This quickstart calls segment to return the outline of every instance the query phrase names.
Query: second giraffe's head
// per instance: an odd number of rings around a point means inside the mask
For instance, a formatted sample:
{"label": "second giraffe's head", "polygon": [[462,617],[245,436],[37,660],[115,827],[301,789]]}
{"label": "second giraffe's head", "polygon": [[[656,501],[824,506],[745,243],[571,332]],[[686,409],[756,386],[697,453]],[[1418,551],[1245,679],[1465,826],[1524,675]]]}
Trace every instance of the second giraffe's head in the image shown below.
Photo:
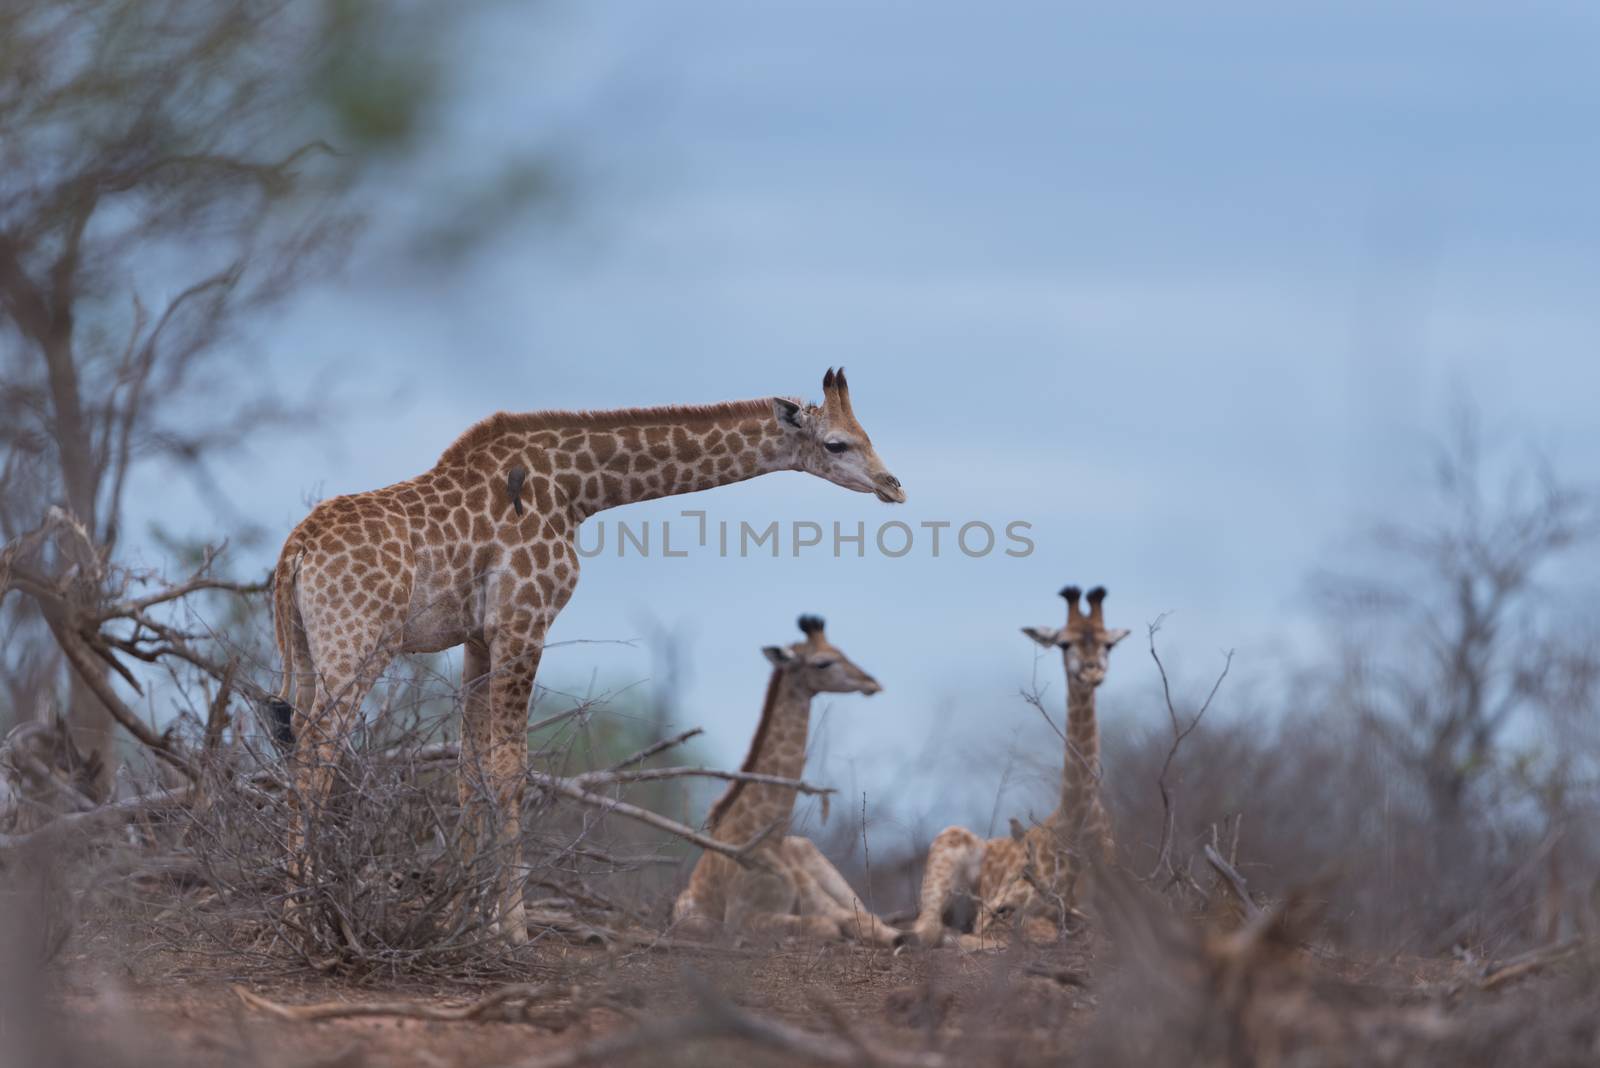
{"label": "second giraffe's head", "polygon": [[777,669],[813,693],[828,692],[874,694],[883,689],[876,679],[855,664],[825,637],[824,620],[818,616],[804,615],[797,621],[805,639],[790,646],[767,646],[762,651]]}
{"label": "second giraffe's head", "polygon": [[794,437],[798,464],[801,469],[851,490],[873,493],[885,503],[905,503],[907,495],[899,480],[889,471],[876,453],[868,435],[853,413],[846,379],[842,368],[838,371],[828,370],[823,381],[823,404],[809,405],[784,397],[773,398],[774,414],[785,431]]}
{"label": "second giraffe's head", "polygon": [[1089,610],[1085,615],[1080,606],[1081,590],[1075,586],[1066,586],[1059,593],[1067,602],[1068,616],[1066,626],[1059,628],[1023,627],[1023,632],[1042,646],[1061,648],[1068,678],[1081,685],[1098,686],[1106,676],[1109,650],[1130,634],[1126,628],[1107,629],[1104,625],[1102,605],[1107,592],[1102,586],[1091,589],[1087,595]]}

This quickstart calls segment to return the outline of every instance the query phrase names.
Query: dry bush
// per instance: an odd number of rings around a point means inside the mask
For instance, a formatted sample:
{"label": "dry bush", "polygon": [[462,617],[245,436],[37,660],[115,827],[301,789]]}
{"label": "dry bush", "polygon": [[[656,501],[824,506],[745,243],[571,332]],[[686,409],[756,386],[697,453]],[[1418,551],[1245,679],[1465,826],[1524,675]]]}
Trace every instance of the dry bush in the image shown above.
{"label": "dry bush", "polygon": [[[1588,886],[1600,870],[1595,851],[1593,803],[1569,797],[1563,831],[1553,836],[1548,812],[1533,804],[1486,807],[1475,822],[1474,836],[1442,838],[1424,789],[1356,724],[1318,715],[1276,721],[1254,715],[1215,720],[1187,740],[1174,762],[1174,776],[1183,784],[1173,838],[1193,864],[1192,875],[1204,885],[1209,880],[1200,850],[1220,828],[1230,837],[1238,820],[1238,868],[1267,901],[1304,889],[1326,903],[1318,934],[1353,947],[1424,954],[1448,952],[1458,944],[1483,954],[1549,939],[1550,860],[1561,858],[1569,885]],[[1163,810],[1154,786],[1168,749],[1165,735],[1119,732],[1105,745],[1107,775],[1121,786],[1107,798],[1122,841],[1131,845],[1133,867],[1152,855],[1161,835]],[[1589,924],[1583,908],[1575,897],[1566,903],[1570,921]],[[1590,821],[1572,818],[1578,811],[1589,811]]]}
{"label": "dry bush", "polygon": [[1126,884],[1105,898],[1115,905],[1107,919],[1117,951],[1100,992],[1102,1006],[1081,1048],[1082,1063],[1101,1065],[1191,1064],[1196,1066],[1413,1065],[1590,1064],[1600,1048],[1600,1024],[1589,1007],[1596,990],[1596,973],[1586,970],[1545,979],[1502,995],[1483,992],[1495,986],[1494,978],[1461,964],[1407,961],[1363,964],[1306,951],[1308,901],[1296,897],[1236,931],[1221,933],[1175,915],[1162,902]]}
{"label": "dry bush", "polygon": [[[178,809],[144,846],[182,859],[126,901],[144,910],[156,942],[177,949],[205,942],[258,969],[313,968],[361,979],[444,978],[459,980],[536,972],[543,939],[609,940],[642,920],[626,899],[630,882],[643,868],[677,863],[659,853],[661,837],[620,830],[589,808],[539,788],[528,789],[523,808],[522,865],[513,872],[496,827],[483,827],[471,845],[457,786],[457,749],[445,733],[454,689],[423,670],[380,693],[361,730],[343,746],[330,796],[320,806],[308,806],[306,885],[294,891],[295,909],[285,909],[292,885],[288,847],[292,811],[286,765],[261,736],[246,733],[205,765],[198,802]],[[493,933],[494,887],[509,877],[525,884],[532,943],[514,948]],[[564,766],[577,732],[546,732],[532,760],[535,768]],[[590,700],[547,718],[571,721],[603,714],[603,701]],[[443,715],[418,713],[443,703]]]}

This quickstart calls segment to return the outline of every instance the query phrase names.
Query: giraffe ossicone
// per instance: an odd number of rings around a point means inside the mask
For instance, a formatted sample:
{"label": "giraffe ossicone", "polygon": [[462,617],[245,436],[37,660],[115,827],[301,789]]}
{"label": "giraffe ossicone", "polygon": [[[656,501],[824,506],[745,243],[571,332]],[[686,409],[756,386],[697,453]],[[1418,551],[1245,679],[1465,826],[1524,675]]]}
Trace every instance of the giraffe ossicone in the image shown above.
{"label": "giraffe ossicone", "polygon": [[[1127,629],[1105,627],[1103,613],[1104,587],[1088,591],[1089,612],[1081,610],[1082,591],[1073,585],[1059,591],[1068,604],[1065,627],[1025,627],[1022,632],[1042,646],[1061,651],[1067,679],[1067,725],[1060,797],[1057,807],[1045,820],[1027,829],[1013,816],[1008,837],[985,840],[962,826],[947,827],[930,844],[912,935],[923,946],[958,944],[972,948],[1002,944],[1017,929],[1029,940],[1051,940],[1062,932],[1082,901],[1081,878],[1090,863],[1114,864],[1115,843],[1100,795],[1101,766],[1094,694],[1106,677],[1110,650],[1128,635]],[[978,906],[969,931],[950,925],[960,903],[971,898]]]}
{"label": "giraffe ossicone", "polygon": [[[721,931],[737,936],[803,936],[832,940],[857,940],[880,947],[898,944],[902,934],[869,912],[845,879],[808,838],[788,834],[796,796],[793,787],[735,780],[708,812],[707,831],[718,841],[746,849],[746,866],[721,853],[704,852],[673,908],[674,923],[683,933],[705,937]],[[773,666],[763,707],[742,771],[797,780],[802,777],[806,760],[811,701],[817,693],[861,693],[869,696],[881,691],[879,683],[828,640],[822,618],[803,614],[798,622],[805,639],[789,646],[768,646],[762,650]]]}
{"label": "giraffe ossicone", "polygon": [[[334,498],[318,504],[287,538],[274,573],[274,628],[286,675],[280,701],[291,708],[295,805],[291,866],[302,884],[307,810],[320,806],[331,786],[338,743],[355,725],[364,698],[394,655],[464,646],[460,795],[481,835],[492,822],[506,873],[518,871],[519,815],[527,762],[526,715],[548,628],[572,594],[580,574],[575,535],[582,520],[606,508],[716,487],[779,471],[802,471],[893,504],[906,500],[905,489],[883,463],[854,413],[844,372],[828,370],[820,405],[782,396],[710,405],[571,412],[498,413],[475,425],[450,445],[428,472],[385,488]],[[506,938],[525,940],[520,882],[508,875],[497,891],[497,922]]]}

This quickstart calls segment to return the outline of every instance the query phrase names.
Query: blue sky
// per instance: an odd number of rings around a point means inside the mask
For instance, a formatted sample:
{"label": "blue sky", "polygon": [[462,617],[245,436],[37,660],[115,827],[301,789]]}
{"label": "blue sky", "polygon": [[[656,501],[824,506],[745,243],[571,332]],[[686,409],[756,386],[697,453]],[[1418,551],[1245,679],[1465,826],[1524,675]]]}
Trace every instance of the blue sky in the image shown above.
{"label": "blue sky", "polygon": [[[281,536],[304,514],[303,498],[381,486],[422,471],[460,430],[496,408],[607,407],[817,393],[826,367],[848,366],[858,414],[912,498],[899,510],[795,474],[608,515],[639,522],[695,507],[727,521],[1028,520],[1037,548],[1030,558],[592,559],[553,639],[639,637],[653,620],[682,633],[690,655],[684,717],[709,729],[711,754],[732,763],[743,754],[768,673],[759,646],[792,639],[800,611],[826,614],[834,640],[886,685],[881,696],[835,700],[816,777],[871,792],[901,789],[908,769],[1055,744],[1015,694],[1036,667],[1020,625],[1058,623],[1062,583],[1108,584],[1110,619],[1135,630],[1168,610],[1167,651],[1195,686],[1228,646],[1246,685],[1315,647],[1302,599],[1305,576],[1368,520],[1410,508],[1454,398],[1474,396],[1491,425],[1535,442],[1574,476],[1599,467],[1600,143],[1593,134],[1600,16],[1590,4],[1157,4],[695,3],[497,6],[461,31],[466,66],[437,158],[392,180],[418,183],[552,134],[582,146],[592,186],[569,227],[511,226],[473,261],[437,276],[404,264],[379,195],[371,235],[345,283],[304,297],[258,336],[267,372],[289,383],[335,382],[340,431],[288,438],[247,454],[248,513]],[[646,649],[582,644],[551,652],[542,679],[565,686],[648,677]],[[1149,657],[1131,641],[1113,660],[1106,714],[1140,718],[1154,711]],[[1042,663],[1041,676],[1061,696],[1059,665]]]}

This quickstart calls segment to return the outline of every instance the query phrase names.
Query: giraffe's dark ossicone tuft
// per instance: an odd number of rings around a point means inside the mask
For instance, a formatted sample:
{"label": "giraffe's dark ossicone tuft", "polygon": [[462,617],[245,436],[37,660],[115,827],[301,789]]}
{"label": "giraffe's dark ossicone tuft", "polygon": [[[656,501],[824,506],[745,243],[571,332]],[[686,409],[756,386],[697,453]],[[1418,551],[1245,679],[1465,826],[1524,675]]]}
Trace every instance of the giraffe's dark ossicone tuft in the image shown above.
{"label": "giraffe's dark ossicone tuft", "polygon": [[807,614],[799,617],[798,622],[799,630],[808,635],[820,634],[825,629],[825,620],[819,616]]}
{"label": "giraffe's dark ossicone tuft", "polygon": [[1081,595],[1081,589],[1074,585],[1066,585],[1059,592],[1059,596],[1070,602],[1077,602]]}
{"label": "giraffe's dark ossicone tuft", "polygon": [[1104,600],[1107,594],[1106,588],[1102,586],[1096,586],[1087,592],[1086,599],[1090,605],[1098,605]]}

